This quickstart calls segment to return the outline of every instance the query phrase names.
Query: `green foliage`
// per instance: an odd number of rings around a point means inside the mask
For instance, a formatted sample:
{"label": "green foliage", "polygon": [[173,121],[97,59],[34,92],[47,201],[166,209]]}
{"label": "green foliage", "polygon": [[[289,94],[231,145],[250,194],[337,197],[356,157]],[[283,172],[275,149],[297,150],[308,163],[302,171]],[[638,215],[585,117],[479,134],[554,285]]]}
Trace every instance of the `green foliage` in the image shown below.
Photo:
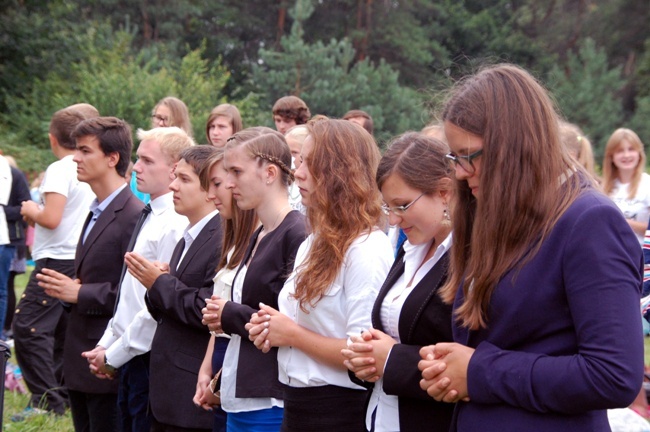
{"label": "green foliage", "polygon": [[602,159],[606,140],[613,131],[621,125],[623,114],[619,96],[617,94],[624,84],[620,67],[611,68],[608,64],[605,52],[596,46],[593,40],[587,38],[580,47],[578,53],[568,55],[566,63],[564,67],[555,66],[552,70],[549,79],[550,87],[556,98],[560,109],[567,120],[580,126],[590,138],[593,145],[596,160]]}
{"label": "green foliage", "polygon": [[423,104],[416,92],[399,85],[399,75],[383,59],[376,64],[366,59],[355,63],[355,50],[347,39],[339,41],[332,39],[326,44],[320,41],[310,44],[304,42],[302,22],[314,11],[309,1],[298,1],[293,11],[294,22],[290,36],[282,38],[280,51],[261,49],[259,55],[261,64],[253,67],[253,81],[266,96],[269,107],[280,97],[290,94],[298,96],[305,100],[313,114],[322,114],[333,117],[340,117],[351,109],[362,109],[373,117],[377,139],[381,141],[409,129],[420,129],[424,123]]}

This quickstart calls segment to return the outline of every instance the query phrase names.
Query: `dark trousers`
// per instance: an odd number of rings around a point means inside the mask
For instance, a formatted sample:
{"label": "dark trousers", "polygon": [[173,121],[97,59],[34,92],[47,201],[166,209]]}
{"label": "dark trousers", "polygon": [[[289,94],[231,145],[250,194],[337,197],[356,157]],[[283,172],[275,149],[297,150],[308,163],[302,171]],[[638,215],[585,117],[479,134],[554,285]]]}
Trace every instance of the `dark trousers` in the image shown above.
{"label": "dark trousers", "polygon": [[[222,368],[226,350],[230,339],[221,337],[216,337],[214,347],[212,359],[212,366],[213,376]],[[220,406],[213,407],[213,410],[214,415],[213,432],[226,432],[227,414]]]}
{"label": "dark trousers", "polygon": [[122,432],[141,432],[150,430],[152,417],[149,408],[149,353],[134,357],[119,369],[118,403],[120,419],[120,423],[122,427]]}
{"label": "dark trousers", "polygon": [[16,248],[14,245],[2,245],[0,248],[0,334],[2,339],[6,339],[4,332],[5,323],[8,300],[8,282],[10,275],[10,269]]}
{"label": "dark trousers", "polygon": [[13,326],[16,358],[20,367],[27,386],[32,394],[29,406],[40,407],[63,415],[67,402],[67,392],[63,386],[62,367],[63,344],[68,317],[60,301],[45,294],[43,289],[37,285],[36,275],[44,268],[52,269],[74,278],[74,260],[57,260],[48,258],[37,261],[24,293],[17,306]]}
{"label": "dark trousers", "polygon": [[171,425],[160,423],[153,417],[150,432],[210,432],[210,429],[187,428]]}
{"label": "dark trousers", "polygon": [[118,414],[117,405],[117,394],[93,394],[80,392],[69,390],[69,398],[73,424],[76,432],[119,432]]}

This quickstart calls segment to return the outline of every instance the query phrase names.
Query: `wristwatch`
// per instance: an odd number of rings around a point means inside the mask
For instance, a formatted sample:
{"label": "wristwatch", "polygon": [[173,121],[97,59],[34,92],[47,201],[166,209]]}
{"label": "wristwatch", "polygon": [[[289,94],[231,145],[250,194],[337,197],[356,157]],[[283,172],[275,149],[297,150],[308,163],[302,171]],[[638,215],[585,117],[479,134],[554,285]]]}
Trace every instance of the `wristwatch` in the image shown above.
{"label": "wristwatch", "polygon": [[105,355],[104,361],[105,365],[105,369],[106,369],[108,373],[113,374],[116,372],[116,368],[109,364],[109,362],[107,356]]}

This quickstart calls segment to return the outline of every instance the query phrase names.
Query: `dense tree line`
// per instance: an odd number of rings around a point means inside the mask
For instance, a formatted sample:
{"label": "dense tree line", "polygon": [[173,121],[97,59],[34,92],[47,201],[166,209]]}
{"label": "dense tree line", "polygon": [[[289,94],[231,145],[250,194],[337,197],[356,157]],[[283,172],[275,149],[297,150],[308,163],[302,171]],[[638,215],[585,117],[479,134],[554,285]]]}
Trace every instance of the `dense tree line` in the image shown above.
{"label": "dense tree line", "polygon": [[102,113],[123,117],[136,127],[148,127],[150,110],[155,101],[168,94],[183,98],[191,109],[197,140],[203,142],[203,125],[211,107],[226,100],[240,106],[247,124],[270,124],[270,105],[280,95],[295,94],[305,99],[315,113],[340,116],[351,107],[367,110],[376,120],[377,138],[382,143],[393,135],[409,129],[419,129],[432,120],[432,113],[450,83],[486,63],[510,61],[528,68],[551,89],[566,119],[580,125],[593,141],[599,158],[610,131],[624,125],[637,130],[644,141],[650,142],[650,28],[650,2],[643,0],[386,0],[102,0],[4,0],[0,2],[0,141],[3,152],[16,155],[26,169],[37,170],[48,161],[46,128],[53,110],[83,100],[95,104]]}

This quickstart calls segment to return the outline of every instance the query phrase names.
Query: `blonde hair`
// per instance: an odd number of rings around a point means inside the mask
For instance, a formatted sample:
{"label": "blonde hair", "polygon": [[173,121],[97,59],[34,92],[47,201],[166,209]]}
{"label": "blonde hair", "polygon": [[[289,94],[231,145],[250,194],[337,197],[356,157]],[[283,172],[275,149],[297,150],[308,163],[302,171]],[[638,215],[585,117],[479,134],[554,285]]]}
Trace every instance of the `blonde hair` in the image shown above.
{"label": "blonde hair", "polygon": [[603,189],[606,194],[610,195],[614,188],[615,180],[619,179],[619,171],[613,162],[613,155],[617,152],[623,141],[627,141],[632,145],[633,149],[639,153],[639,160],[628,189],[628,198],[631,199],[635,197],[644,171],[646,158],[643,143],[635,132],[626,128],[618,128],[611,136],[606,144],[603,165]]}
{"label": "blonde hair", "polygon": [[581,165],[586,169],[589,174],[596,178],[595,169],[595,165],[592,147],[590,141],[588,140],[583,132],[577,125],[561,120],[559,121],[560,133],[560,138],[562,142],[577,161]]}
{"label": "blonde hair", "polygon": [[166,156],[167,160],[170,165],[179,161],[181,152],[187,148],[196,145],[193,139],[183,130],[177,127],[163,127],[161,128],[156,128],[146,131],[142,129],[138,129],[137,136],[141,142],[147,140],[156,141],[160,146],[161,152]]}

